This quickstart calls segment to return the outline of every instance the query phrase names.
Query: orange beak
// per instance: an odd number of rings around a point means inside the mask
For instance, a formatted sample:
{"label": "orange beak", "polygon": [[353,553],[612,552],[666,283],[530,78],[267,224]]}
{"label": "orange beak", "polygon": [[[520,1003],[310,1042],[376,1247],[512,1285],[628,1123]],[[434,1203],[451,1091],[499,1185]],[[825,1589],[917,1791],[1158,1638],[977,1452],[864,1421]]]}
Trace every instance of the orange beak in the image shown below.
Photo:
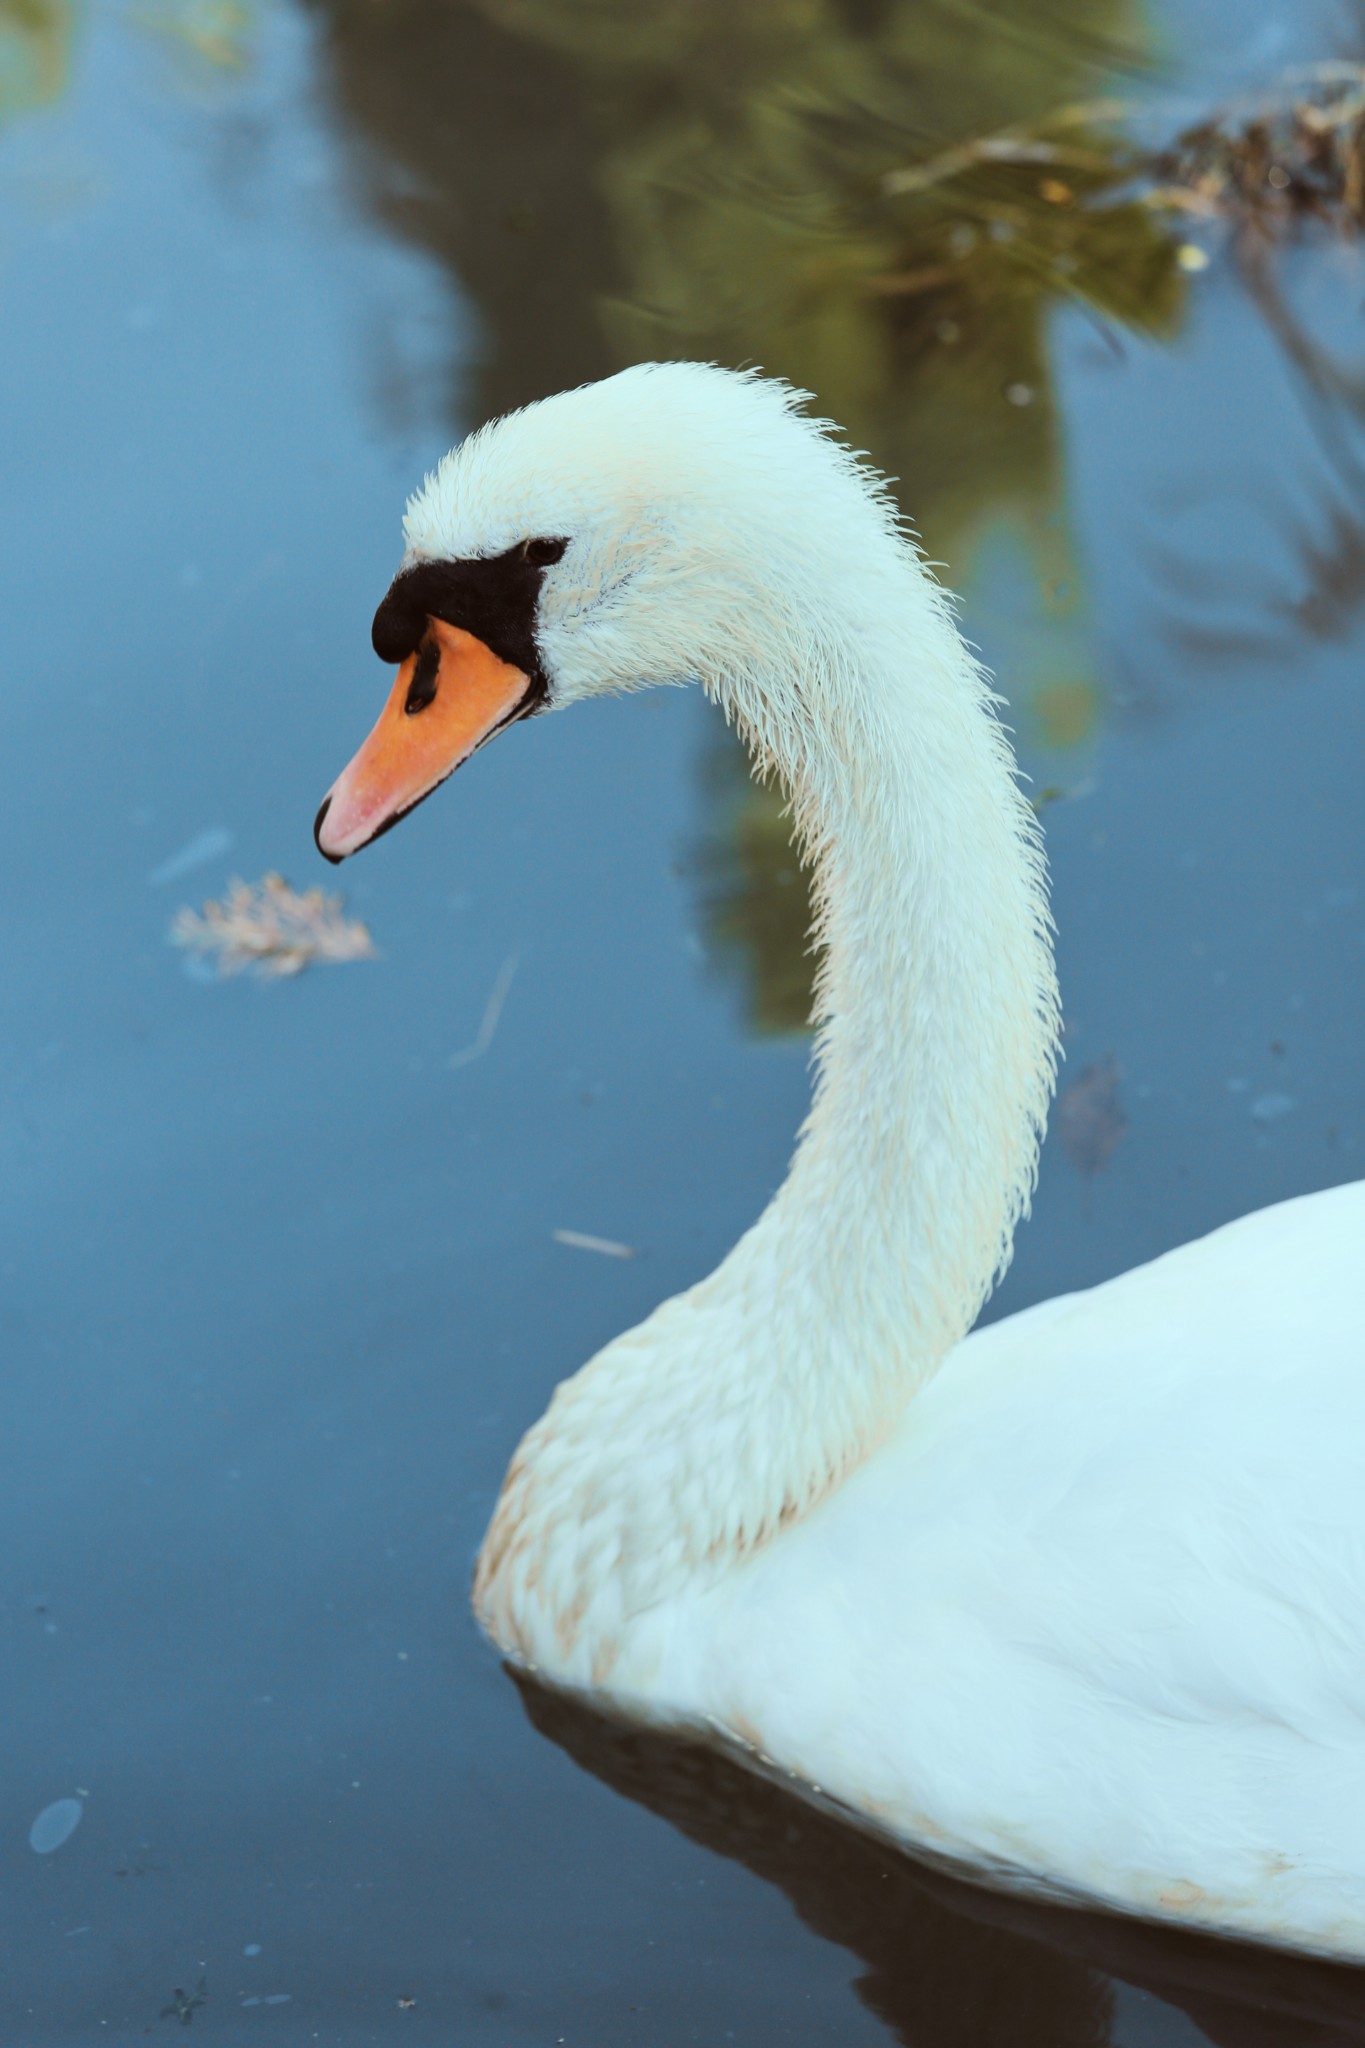
{"label": "orange beak", "polygon": [[361,848],[399,820],[452,773],[484,741],[519,713],[532,686],[527,674],[500,659],[472,634],[433,618],[419,648],[399,668],[395,684],[374,729],[323,801],[313,828],[318,849],[334,864]]}

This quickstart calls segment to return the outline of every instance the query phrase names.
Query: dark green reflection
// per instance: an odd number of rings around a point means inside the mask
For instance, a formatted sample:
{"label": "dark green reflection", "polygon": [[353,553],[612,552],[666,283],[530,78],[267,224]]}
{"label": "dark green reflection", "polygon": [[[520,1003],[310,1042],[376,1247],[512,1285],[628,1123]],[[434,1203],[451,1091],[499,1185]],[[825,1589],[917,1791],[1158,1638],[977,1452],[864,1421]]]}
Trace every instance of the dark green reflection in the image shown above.
{"label": "dark green reflection", "polygon": [[[1060,511],[1057,430],[1045,334],[1049,308],[1068,299],[1129,325],[1168,333],[1178,317],[1183,282],[1169,233],[1144,205],[1120,197],[1134,166],[1113,120],[1075,103],[1139,60],[1141,19],[1125,0],[1037,0],[1007,9],[936,0],[857,8],[783,0],[737,10],[719,0],[641,10],[624,0],[565,10],[550,0],[485,0],[489,15],[573,61],[602,151],[595,183],[610,212],[622,284],[602,305],[615,361],[670,353],[759,362],[805,386],[901,484],[929,553],[964,585],[979,536],[1005,523],[1042,612],[1038,669],[1010,679],[1051,746],[1079,746],[1095,726],[1101,695],[1088,661],[1078,568]],[[727,739],[711,769],[712,827],[700,859],[711,943],[745,975],[752,1023],[762,1032],[803,1030],[810,1004],[809,906],[777,791],[753,786]]]}
{"label": "dark green reflection", "polygon": [[[602,310],[616,360],[672,353],[756,362],[815,391],[821,405],[900,478],[930,550],[956,557],[987,509],[1052,501],[1054,430],[1041,314],[1065,296],[1129,323],[1169,330],[1178,311],[1181,282],[1169,236],[1142,204],[1089,205],[1133,169],[1113,122],[1087,118],[1075,101],[1137,60],[1137,15],[1127,0],[1025,0],[1011,7],[931,0],[848,8],[782,0],[735,9],[724,0],[646,8],[615,0],[566,9],[553,0],[484,0],[490,16],[568,57],[601,150],[594,183],[610,211],[621,284]],[[1021,161],[965,147],[1014,126],[1030,130]]]}
{"label": "dark green reflection", "polygon": [[66,0],[0,0],[0,124],[17,113],[52,102],[61,95],[67,80],[72,28],[72,10]]}

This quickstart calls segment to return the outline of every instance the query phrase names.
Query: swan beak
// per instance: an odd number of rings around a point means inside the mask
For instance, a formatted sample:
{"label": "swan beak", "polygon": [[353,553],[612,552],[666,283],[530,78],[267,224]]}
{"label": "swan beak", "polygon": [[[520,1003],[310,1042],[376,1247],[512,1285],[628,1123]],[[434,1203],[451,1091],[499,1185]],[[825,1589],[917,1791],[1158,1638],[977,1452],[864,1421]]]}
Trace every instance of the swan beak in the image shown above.
{"label": "swan beak", "polygon": [[459,628],[433,618],[419,647],[402,665],[377,724],[323,801],[314,825],[315,842],[325,858],[336,864],[389,829],[426,797],[494,733],[531,708],[532,683],[525,673],[498,658],[483,642]]}

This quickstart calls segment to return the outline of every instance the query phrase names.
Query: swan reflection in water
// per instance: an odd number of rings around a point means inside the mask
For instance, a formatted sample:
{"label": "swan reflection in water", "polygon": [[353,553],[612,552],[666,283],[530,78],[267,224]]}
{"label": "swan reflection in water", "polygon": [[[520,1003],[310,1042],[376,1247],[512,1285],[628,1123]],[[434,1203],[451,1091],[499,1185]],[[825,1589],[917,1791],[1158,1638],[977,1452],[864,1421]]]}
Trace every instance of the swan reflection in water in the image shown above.
{"label": "swan reflection in water", "polygon": [[1183,2010],[1216,2048],[1365,2048],[1365,1969],[991,1891],[923,1864],[739,1761],[717,1744],[624,1721],[586,1704],[584,1696],[551,1689],[508,1666],[531,1724],[587,1772],[669,1822],[695,1843],[741,1864],[785,1893],[807,1928],[856,1956],[865,1967],[854,1988],[896,2041],[918,2048],[1103,2048],[1111,2041],[1115,1978]]}

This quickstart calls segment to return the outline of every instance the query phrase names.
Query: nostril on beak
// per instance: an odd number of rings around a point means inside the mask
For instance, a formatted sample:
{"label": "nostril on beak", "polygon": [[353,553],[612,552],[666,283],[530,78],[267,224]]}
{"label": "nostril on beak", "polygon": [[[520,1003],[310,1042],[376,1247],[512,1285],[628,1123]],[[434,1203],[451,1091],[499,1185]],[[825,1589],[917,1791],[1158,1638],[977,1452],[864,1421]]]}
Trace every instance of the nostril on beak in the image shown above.
{"label": "nostril on beak", "polygon": [[320,853],[333,865],[340,864],[343,855],[330,853],[322,844],[321,831],[332,801],[332,796],[330,792],[324,799],[317,813],[314,824],[314,839]]}

